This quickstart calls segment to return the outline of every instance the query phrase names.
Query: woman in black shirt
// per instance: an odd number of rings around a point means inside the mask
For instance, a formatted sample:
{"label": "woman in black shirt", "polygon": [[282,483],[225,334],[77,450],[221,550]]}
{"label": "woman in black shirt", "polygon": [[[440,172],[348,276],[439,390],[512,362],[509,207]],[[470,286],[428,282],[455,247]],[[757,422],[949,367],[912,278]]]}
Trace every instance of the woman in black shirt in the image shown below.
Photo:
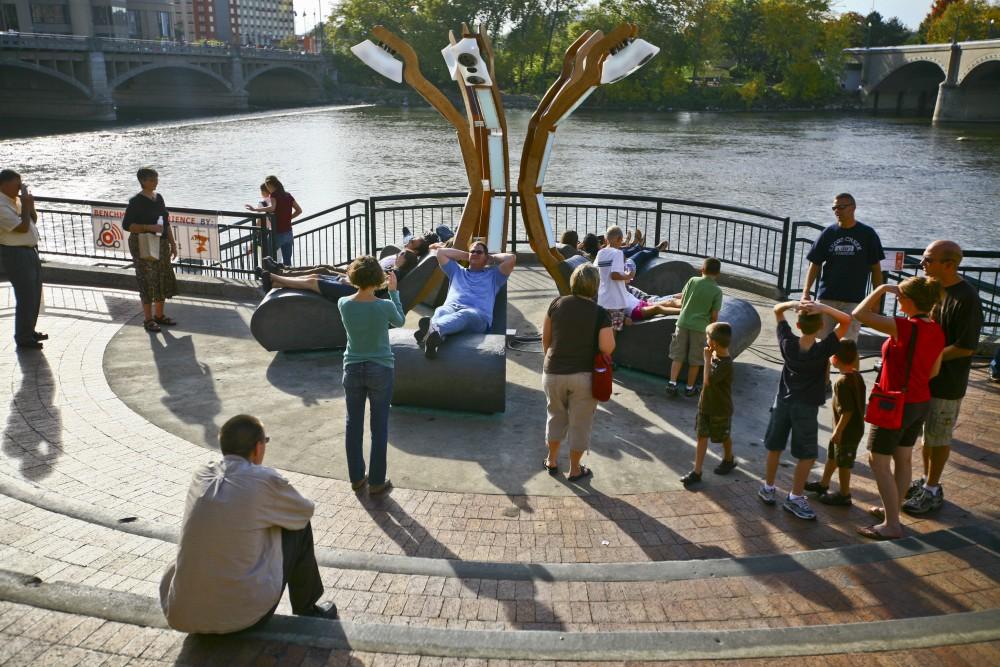
{"label": "woman in black shirt", "polygon": [[[122,223],[122,228],[130,233],[128,241],[129,249],[134,261],[144,316],[144,328],[150,332],[160,332],[160,326],[175,325],[176,321],[164,315],[164,301],[177,294],[177,285],[170,259],[177,257],[177,248],[169,222],[169,215],[161,195],[155,192],[158,184],[158,173],[150,168],[142,168],[136,173],[142,190],[130,199]],[[142,258],[140,250],[140,234],[159,234],[158,258]]]}

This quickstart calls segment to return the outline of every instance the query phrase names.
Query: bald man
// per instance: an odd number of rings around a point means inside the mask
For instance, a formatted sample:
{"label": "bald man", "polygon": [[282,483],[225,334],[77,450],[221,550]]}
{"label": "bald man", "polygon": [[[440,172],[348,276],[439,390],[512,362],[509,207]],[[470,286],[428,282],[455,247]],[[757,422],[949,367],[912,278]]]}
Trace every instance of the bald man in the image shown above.
{"label": "bald man", "polygon": [[967,387],[972,357],[978,347],[980,330],[983,320],[982,307],[977,289],[965,281],[958,272],[963,257],[961,247],[953,241],[938,240],[930,244],[924,252],[921,263],[927,276],[939,280],[946,291],[944,297],[932,313],[932,318],[940,324],[946,336],[946,346],[943,352],[940,373],[930,381],[931,397],[930,407],[923,431],[922,454],[924,469],[924,478],[914,481],[906,495],[903,510],[909,514],[920,515],[936,511],[943,505],[943,490],[940,484],[940,478],[949,455],[954,428]]}

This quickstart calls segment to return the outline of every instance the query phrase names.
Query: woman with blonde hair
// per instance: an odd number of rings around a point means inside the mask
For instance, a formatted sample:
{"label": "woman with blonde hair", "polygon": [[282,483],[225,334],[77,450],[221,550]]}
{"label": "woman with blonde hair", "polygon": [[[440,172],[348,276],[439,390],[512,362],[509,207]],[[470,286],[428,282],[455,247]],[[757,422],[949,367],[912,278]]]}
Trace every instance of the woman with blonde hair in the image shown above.
{"label": "woman with blonde hair", "polygon": [[[354,260],[348,269],[347,278],[358,291],[354,295],[341,297],[337,303],[347,335],[348,342],[343,358],[343,382],[347,409],[345,443],[350,481],[357,492],[369,483],[369,494],[380,494],[392,487],[386,475],[389,408],[394,378],[394,357],[389,341],[388,330],[390,326],[401,326],[405,319],[398,292],[395,274],[384,272],[377,259],[371,256],[364,256]],[[366,401],[371,407],[370,431],[372,437],[369,466],[366,475],[363,448],[363,436]],[[376,298],[375,292],[384,286],[388,288],[388,300]]]}
{"label": "woman with blonde hair", "polygon": [[591,470],[580,463],[589,446],[593,417],[598,401],[593,397],[591,379],[595,355],[598,351],[609,355],[614,351],[615,341],[608,312],[596,303],[600,278],[598,269],[590,263],[578,266],[570,276],[571,295],[557,297],[550,305],[543,324],[542,343],[544,352],[543,386],[547,402],[546,436],[548,453],[543,465],[552,476],[558,473],[557,460],[561,442],[567,438],[570,448],[570,462],[569,481],[578,481],[591,475]]}
{"label": "woman with blonde hair", "polygon": [[[903,534],[900,518],[901,505],[912,476],[912,448],[921,432],[930,404],[929,382],[939,371],[946,337],[939,324],[930,319],[929,313],[941,298],[942,286],[936,279],[919,276],[906,279],[897,286],[882,284],[867,296],[853,311],[853,316],[863,325],[889,335],[882,347],[882,369],[875,386],[882,391],[904,391],[904,406],[901,427],[890,429],[872,425],[869,438],[870,463],[882,502],[882,507],[871,507],[868,512],[881,523],[857,528],[857,532],[864,537],[880,540],[901,538]],[[875,313],[884,294],[895,294],[899,310],[905,315],[893,317]]]}

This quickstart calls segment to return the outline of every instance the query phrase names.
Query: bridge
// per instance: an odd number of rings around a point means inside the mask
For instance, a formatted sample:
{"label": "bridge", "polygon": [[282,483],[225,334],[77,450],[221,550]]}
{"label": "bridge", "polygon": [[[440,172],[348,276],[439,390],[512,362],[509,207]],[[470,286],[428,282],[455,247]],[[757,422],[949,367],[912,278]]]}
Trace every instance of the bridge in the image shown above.
{"label": "bridge", "polygon": [[321,101],[328,67],[321,56],[280,50],[222,46],[212,46],[153,41],[54,35],[0,33],[0,87],[5,93],[0,99],[0,116],[56,119],[115,120],[118,110],[240,110],[250,106],[289,106]]}
{"label": "bridge", "polygon": [[932,115],[935,122],[1000,121],[1000,39],[944,44],[846,49],[856,59],[855,68],[845,79],[845,85],[849,90],[860,89],[866,108],[874,112],[890,112],[902,115]]}

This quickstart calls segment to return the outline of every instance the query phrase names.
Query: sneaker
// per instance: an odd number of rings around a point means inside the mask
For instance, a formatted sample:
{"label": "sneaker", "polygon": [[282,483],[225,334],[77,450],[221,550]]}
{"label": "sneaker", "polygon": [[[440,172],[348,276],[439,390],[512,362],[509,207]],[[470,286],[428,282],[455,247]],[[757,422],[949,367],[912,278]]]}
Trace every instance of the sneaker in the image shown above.
{"label": "sneaker", "polygon": [[912,481],[904,497],[904,500],[910,500],[923,490],[926,480],[925,478],[921,477],[922,478]]}
{"label": "sneaker", "polygon": [[314,603],[312,609],[300,615],[306,617],[320,618],[330,620],[337,620],[339,616],[337,608],[335,604],[331,602],[325,607]]}
{"label": "sneaker", "polygon": [[919,493],[912,497],[903,504],[902,510],[908,514],[915,515],[921,515],[930,513],[939,510],[943,505],[943,490],[940,486],[937,494],[921,487]]}
{"label": "sneaker", "polygon": [[357,491],[361,490],[367,483],[368,479],[367,475],[359,480],[352,482],[351,487],[352,485],[352,490]]}
{"label": "sneaker", "polygon": [[413,334],[418,346],[423,347],[424,341],[427,335],[430,325],[430,317],[420,317],[418,324],[418,330]]}
{"label": "sneaker", "polygon": [[818,501],[825,505],[838,506],[852,506],[852,499],[851,495],[843,495],[839,492],[833,493],[825,492],[818,496]]}
{"label": "sneaker", "polygon": [[668,382],[666,389],[666,393],[668,397],[673,398],[677,397],[679,389],[677,383]]}
{"label": "sneaker", "polygon": [[436,331],[432,331],[427,336],[424,343],[424,351],[426,359],[435,359],[437,356],[437,349],[442,344],[443,340],[440,334]]}
{"label": "sneaker", "polygon": [[724,459],[719,465],[715,467],[713,472],[718,475],[725,475],[729,473],[737,467],[737,463],[734,458],[732,459]]}
{"label": "sneaker", "polygon": [[767,489],[763,484],[758,491],[757,495],[765,504],[774,506],[776,503],[776,488]]}
{"label": "sneaker", "polygon": [[801,497],[793,500],[789,495],[784,502],[782,507],[793,514],[798,518],[805,520],[816,520],[816,514],[809,505],[805,497]]}
{"label": "sneaker", "polygon": [[827,492],[829,487],[825,485],[818,481],[812,481],[814,482],[809,482],[804,485],[804,489],[805,491],[821,495]]}
{"label": "sneaker", "polygon": [[991,361],[989,369],[989,379],[993,382],[1000,382],[1000,362],[996,359]]}
{"label": "sneaker", "polygon": [[276,273],[280,274],[283,269],[283,265],[276,262],[269,256],[264,256],[261,261],[261,264],[264,270],[269,272]]}
{"label": "sneaker", "polygon": [[265,295],[270,292],[273,286],[270,272],[264,271],[261,275],[261,288]]}
{"label": "sneaker", "polygon": [[393,488],[392,482],[387,478],[382,484],[370,485],[369,488],[369,495],[381,495]]}
{"label": "sneaker", "polygon": [[681,478],[680,480],[685,487],[685,488],[689,488],[693,485],[701,482],[702,478],[701,474],[696,472],[692,470]]}
{"label": "sneaker", "polygon": [[699,392],[699,388],[696,386],[694,387],[686,387],[685,390],[684,395],[689,398],[692,397],[697,396]]}

